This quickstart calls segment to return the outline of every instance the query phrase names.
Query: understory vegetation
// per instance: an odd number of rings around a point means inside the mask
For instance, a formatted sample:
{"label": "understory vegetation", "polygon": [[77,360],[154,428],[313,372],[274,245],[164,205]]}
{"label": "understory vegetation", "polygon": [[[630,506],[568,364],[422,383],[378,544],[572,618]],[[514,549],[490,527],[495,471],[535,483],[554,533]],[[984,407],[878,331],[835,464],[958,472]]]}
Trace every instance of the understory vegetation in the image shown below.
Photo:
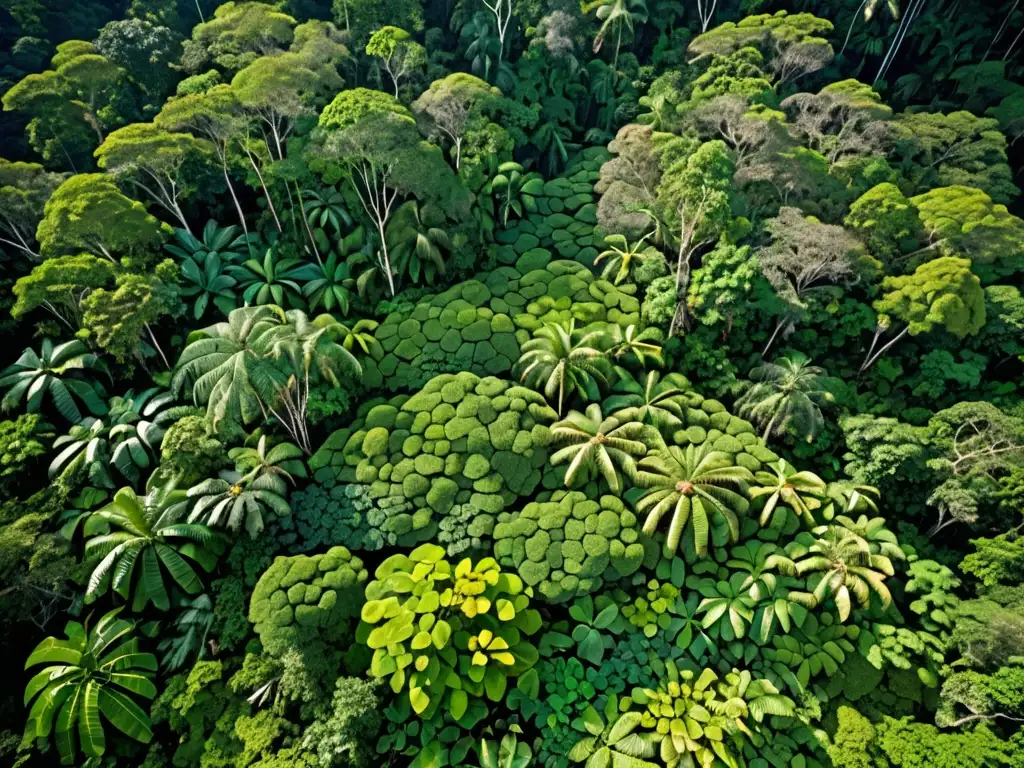
{"label": "understory vegetation", "polygon": [[1018,1],[900,0],[282,0],[276,3],[193,0],[0,1],[0,330],[0,649],[11,665],[0,699],[0,760],[4,765],[167,768],[1022,768],[1024,761],[1024,224],[1019,186],[1024,129],[1024,9]]}

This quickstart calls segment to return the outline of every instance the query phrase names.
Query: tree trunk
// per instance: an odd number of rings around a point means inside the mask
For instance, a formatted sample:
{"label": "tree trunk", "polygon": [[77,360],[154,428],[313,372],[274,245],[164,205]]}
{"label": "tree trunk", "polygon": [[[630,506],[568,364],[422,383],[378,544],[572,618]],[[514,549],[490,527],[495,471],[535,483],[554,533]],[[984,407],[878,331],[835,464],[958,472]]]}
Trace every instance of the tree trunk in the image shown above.
{"label": "tree trunk", "polygon": [[226,152],[222,157],[222,169],[223,175],[236,209],[237,214],[246,237],[251,256],[252,249],[252,245],[248,242],[249,238],[249,231],[246,223],[244,214],[230,179],[227,166]]}

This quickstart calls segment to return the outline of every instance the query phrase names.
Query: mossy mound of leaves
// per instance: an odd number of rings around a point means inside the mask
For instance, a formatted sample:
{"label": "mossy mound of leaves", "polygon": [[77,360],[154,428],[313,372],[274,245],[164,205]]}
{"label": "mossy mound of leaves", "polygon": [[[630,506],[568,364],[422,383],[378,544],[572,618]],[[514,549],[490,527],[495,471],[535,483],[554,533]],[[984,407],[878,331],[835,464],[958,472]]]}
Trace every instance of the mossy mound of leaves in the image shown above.
{"label": "mossy mound of leaves", "polygon": [[548,502],[530,502],[519,512],[501,514],[494,529],[495,555],[504,567],[514,567],[527,585],[535,588],[540,596],[553,603],[565,602],[576,596],[595,592],[607,581],[612,581],[632,574],[651,556],[657,559],[658,547],[641,534],[636,516],[621,499],[607,494],[594,501],[581,492],[556,491]]}
{"label": "mossy mound of leaves", "polygon": [[361,560],[344,547],[338,546],[321,555],[310,556],[278,557],[259,579],[251,599],[249,617],[265,649],[273,654],[276,649],[301,643],[305,637],[331,633],[358,615],[362,604],[362,588],[369,575]]}
{"label": "mossy mound of leaves", "polygon": [[470,504],[480,512],[494,514],[537,489],[548,460],[549,424],[558,417],[541,396],[531,390],[500,379],[465,373],[437,376],[412,397],[401,396],[365,409],[351,427],[335,432],[309,462],[318,481],[325,484],[357,484],[365,486],[367,495],[381,510],[403,509],[399,514],[387,514],[383,529],[387,542],[407,545],[434,536],[439,517],[447,515],[455,505]]}
{"label": "mossy mound of leaves", "polygon": [[573,318],[582,324],[609,322],[625,326],[639,323],[640,303],[636,297],[637,287],[631,284],[615,285],[594,276],[582,263],[565,260],[552,260],[551,250],[532,246],[519,254],[513,251],[511,263],[457,284],[441,294],[424,296],[413,308],[390,313],[376,330],[370,357],[364,361],[363,383],[372,389],[383,388],[391,391],[422,386],[435,374],[469,371],[482,375],[502,375],[511,370],[532,332],[546,322],[565,322]]}
{"label": "mossy mound of leaves", "polygon": [[498,247],[494,250],[499,264],[513,265],[527,250],[539,248],[556,253],[560,258],[574,260],[590,266],[598,254],[602,236],[596,233],[598,196],[593,187],[600,177],[600,166],[612,155],[603,147],[588,147],[573,160],[562,175],[546,182],[541,193],[535,196],[536,210],[517,222],[510,222],[508,227],[497,235]]}

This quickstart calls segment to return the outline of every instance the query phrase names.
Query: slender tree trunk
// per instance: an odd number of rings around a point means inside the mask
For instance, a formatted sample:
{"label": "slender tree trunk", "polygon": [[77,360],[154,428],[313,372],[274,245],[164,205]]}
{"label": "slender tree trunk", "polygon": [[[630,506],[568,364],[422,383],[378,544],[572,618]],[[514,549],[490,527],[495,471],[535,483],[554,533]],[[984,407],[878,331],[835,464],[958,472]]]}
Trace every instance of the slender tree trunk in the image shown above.
{"label": "slender tree trunk", "polygon": [[904,336],[909,330],[909,324],[894,338],[884,346],[873,356],[866,359],[860,368],[860,372],[863,372],[870,368],[884,353]]}
{"label": "slender tree trunk", "polygon": [[145,323],[144,325],[156,350],[160,356],[167,370],[172,370],[173,368],[163,350],[156,338],[154,333],[149,323]]}
{"label": "slender tree trunk", "polygon": [[461,149],[462,137],[460,136],[455,139],[456,157],[456,171],[458,171],[460,167],[461,153]]}
{"label": "slender tree trunk", "polygon": [[764,359],[770,349],[773,345],[779,333],[788,322],[788,317],[782,317],[777,324],[775,329],[761,355],[762,359]]}
{"label": "slender tree trunk", "polygon": [[228,172],[226,148],[221,155],[222,168],[223,176],[228,188],[243,230],[246,236],[248,246],[249,246],[250,256],[252,252],[252,245],[248,242],[249,238],[249,232],[243,211]]}
{"label": "slender tree trunk", "polygon": [[269,209],[273,216],[278,232],[283,232],[282,226],[272,199],[261,172],[251,152],[246,149],[246,153],[261,185]]}

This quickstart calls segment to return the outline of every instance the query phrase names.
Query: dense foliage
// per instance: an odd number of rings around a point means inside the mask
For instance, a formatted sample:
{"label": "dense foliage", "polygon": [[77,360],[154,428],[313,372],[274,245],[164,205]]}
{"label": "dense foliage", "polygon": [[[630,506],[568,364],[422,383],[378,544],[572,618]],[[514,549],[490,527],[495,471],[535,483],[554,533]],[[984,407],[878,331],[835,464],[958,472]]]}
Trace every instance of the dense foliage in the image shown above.
{"label": "dense foliage", "polygon": [[1024,130],[1024,7],[1014,0],[967,4],[952,0],[593,0],[232,0],[22,0],[0,4],[0,308],[8,343],[0,357],[0,649],[17,666],[0,698],[0,760],[4,765],[169,768],[783,768],[999,768],[1024,764],[1024,298],[1024,230],[1019,183]]}

